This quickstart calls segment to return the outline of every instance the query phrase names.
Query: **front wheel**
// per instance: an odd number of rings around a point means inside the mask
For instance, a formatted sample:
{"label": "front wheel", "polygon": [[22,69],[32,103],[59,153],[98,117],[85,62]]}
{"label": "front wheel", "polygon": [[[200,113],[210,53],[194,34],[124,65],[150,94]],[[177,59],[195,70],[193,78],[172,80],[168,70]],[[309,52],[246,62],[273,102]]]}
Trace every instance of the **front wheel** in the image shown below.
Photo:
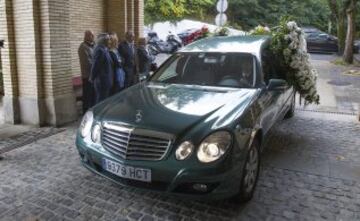
{"label": "front wheel", "polygon": [[259,150],[260,148],[258,140],[255,139],[249,150],[243,170],[242,176],[241,180],[239,193],[234,197],[234,200],[238,202],[246,202],[252,199],[258,179],[260,168],[260,155]]}

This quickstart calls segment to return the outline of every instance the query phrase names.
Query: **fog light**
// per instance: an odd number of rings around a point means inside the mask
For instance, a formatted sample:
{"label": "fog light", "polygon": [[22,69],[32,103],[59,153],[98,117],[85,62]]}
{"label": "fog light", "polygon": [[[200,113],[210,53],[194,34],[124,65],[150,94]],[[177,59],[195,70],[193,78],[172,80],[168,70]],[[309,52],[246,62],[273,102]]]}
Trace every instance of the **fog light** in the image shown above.
{"label": "fog light", "polygon": [[202,192],[207,192],[208,190],[208,186],[205,184],[194,184],[193,187],[194,190]]}
{"label": "fog light", "polygon": [[94,143],[99,144],[100,144],[101,140],[101,126],[98,124],[97,124],[93,127],[92,131],[91,138]]}

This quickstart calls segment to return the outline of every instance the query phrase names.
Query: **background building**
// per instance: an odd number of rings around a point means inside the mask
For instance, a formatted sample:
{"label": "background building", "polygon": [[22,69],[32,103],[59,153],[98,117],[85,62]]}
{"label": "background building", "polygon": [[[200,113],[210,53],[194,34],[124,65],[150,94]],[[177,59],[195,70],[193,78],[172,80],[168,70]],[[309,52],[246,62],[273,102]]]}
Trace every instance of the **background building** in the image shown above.
{"label": "background building", "polygon": [[79,63],[77,52],[78,47],[82,40],[84,30],[91,29],[96,34],[109,31],[114,31],[122,38],[126,30],[133,29],[138,38],[143,32],[143,0],[0,0],[0,38],[5,40],[4,49],[1,50],[4,87],[3,108],[3,114],[6,123],[19,123],[39,125],[59,125],[76,120],[78,116],[75,101],[75,97],[72,84],[72,78],[80,75]]}

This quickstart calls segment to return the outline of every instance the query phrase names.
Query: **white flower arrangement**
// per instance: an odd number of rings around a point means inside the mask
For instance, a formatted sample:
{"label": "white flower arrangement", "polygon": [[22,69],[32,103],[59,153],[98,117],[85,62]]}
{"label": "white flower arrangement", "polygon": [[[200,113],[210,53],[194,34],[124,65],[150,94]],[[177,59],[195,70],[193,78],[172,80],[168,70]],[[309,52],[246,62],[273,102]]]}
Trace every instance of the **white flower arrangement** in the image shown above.
{"label": "white flower arrangement", "polygon": [[287,20],[287,18],[282,18],[279,26],[275,27],[272,31],[268,28],[259,25],[250,32],[251,35],[260,35],[267,34],[272,36],[271,45],[271,51],[278,60],[275,61],[281,73],[288,83],[293,86],[295,90],[299,93],[301,97],[305,99],[305,104],[314,103],[319,104],[319,96],[317,93],[316,87],[317,71],[312,66],[309,60],[310,56],[307,52],[307,47],[304,33],[298,26],[296,22]]}
{"label": "white flower arrangement", "polygon": [[287,28],[289,32],[284,38],[289,41],[288,48],[284,48],[283,54],[287,61],[287,62],[293,71],[288,74],[293,74],[296,85],[297,84],[298,88],[295,87],[301,96],[305,98],[306,103],[319,103],[319,95],[317,94],[316,87],[317,72],[312,66],[309,60],[309,54],[307,53],[307,49],[305,37],[303,32],[297,25],[295,21],[291,21],[287,23]]}

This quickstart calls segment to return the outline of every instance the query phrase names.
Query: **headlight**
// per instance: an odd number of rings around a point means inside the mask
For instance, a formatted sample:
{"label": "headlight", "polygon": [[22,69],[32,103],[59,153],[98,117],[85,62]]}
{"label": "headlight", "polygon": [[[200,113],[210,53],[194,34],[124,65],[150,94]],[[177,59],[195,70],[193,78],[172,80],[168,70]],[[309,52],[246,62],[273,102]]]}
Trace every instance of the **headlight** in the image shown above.
{"label": "headlight", "polygon": [[189,141],[185,141],[178,147],[175,154],[176,154],[176,159],[179,160],[184,160],[189,157],[192,153],[194,149],[194,145],[190,142]]}
{"label": "headlight", "polygon": [[88,111],[84,116],[81,123],[79,130],[80,130],[80,133],[82,137],[86,137],[90,132],[93,121],[93,113],[90,111]]}
{"label": "headlight", "polygon": [[91,138],[94,143],[100,144],[101,138],[101,126],[98,124],[96,124],[92,129]]}
{"label": "headlight", "polygon": [[221,157],[227,150],[230,146],[232,139],[232,137],[229,132],[223,131],[219,131],[221,132],[216,132],[208,136],[200,145],[197,154],[198,159],[203,163],[207,163],[215,161]]}

